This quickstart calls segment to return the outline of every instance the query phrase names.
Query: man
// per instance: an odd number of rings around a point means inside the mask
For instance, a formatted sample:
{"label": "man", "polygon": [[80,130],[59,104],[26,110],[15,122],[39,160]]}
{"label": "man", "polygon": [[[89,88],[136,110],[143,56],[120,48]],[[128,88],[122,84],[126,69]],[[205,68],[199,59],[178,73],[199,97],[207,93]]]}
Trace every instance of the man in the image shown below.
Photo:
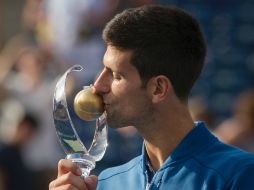
{"label": "man", "polygon": [[100,174],[97,187],[97,177],[93,176],[87,178],[83,181],[79,178],[80,172],[77,166],[70,161],[64,160],[59,161],[58,178],[50,183],[50,190],[65,189],[92,189],[106,190],[119,189],[123,190],[158,189],[162,190],[171,189],[186,189],[190,190],[207,189],[211,190],[226,189],[238,189],[245,190],[254,188],[254,156],[229,146],[222,143],[207,130],[203,122],[193,122],[187,107],[187,101],[191,88],[201,72],[204,62],[206,51],[206,46],[201,31],[197,22],[194,18],[185,12],[175,7],[166,7],[153,5],[127,10],[119,14],[108,23],[103,32],[103,38],[107,44],[107,48],[103,61],[104,67],[94,85],[94,92],[101,95],[104,101],[107,114],[107,122],[110,127],[117,128],[130,125],[135,126],[144,139],[144,144],[142,155],[121,166],[109,169]]}

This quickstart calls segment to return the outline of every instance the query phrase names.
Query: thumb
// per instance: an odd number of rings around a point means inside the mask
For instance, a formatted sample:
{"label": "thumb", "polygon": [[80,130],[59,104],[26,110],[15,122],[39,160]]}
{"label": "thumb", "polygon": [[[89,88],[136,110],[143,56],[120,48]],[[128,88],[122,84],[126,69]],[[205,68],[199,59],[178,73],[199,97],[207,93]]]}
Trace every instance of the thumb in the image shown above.
{"label": "thumb", "polygon": [[85,179],[86,186],[88,187],[88,190],[96,190],[98,182],[98,177],[93,175],[92,175],[90,176],[89,176],[86,178]]}
{"label": "thumb", "polygon": [[71,172],[76,175],[79,176],[82,174],[80,169],[77,164],[71,161],[72,160],[65,159],[61,159],[58,164],[58,177],[63,175],[69,172]]}

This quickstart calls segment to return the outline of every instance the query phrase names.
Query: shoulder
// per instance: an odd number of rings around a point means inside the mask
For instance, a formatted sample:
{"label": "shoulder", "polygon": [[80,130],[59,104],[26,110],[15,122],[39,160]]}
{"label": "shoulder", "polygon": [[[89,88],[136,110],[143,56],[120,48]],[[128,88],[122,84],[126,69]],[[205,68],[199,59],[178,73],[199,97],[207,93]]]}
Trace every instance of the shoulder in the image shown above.
{"label": "shoulder", "polygon": [[99,181],[102,181],[111,178],[116,177],[120,175],[122,175],[131,171],[132,170],[133,170],[140,165],[142,157],[140,156],[139,156],[122,165],[106,169],[107,170],[102,171],[102,172],[99,176]]}
{"label": "shoulder", "polygon": [[221,176],[226,180],[233,178],[239,171],[243,172],[247,169],[251,167],[252,169],[254,166],[254,154],[249,153],[242,150],[236,147],[231,146],[224,143],[220,141],[215,142],[213,146],[209,147],[204,151],[201,154],[194,156],[194,159],[208,169],[209,169]]}
{"label": "shoulder", "polygon": [[212,155],[214,154],[218,156],[219,163],[220,162],[224,161],[222,160],[228,161],[232,161],[226,165],[233,165],[237,163],[241,163],[240,165],[250,164],[254,164],[254,154],[252,154],[241,149],[224,143],[220,141],[218,141],[209,149],[208,150],[211,154]]}
{"label": "shoulder", "polygon": [[230,178],[227,182],[227,189],[236,190],[240,189],[249,190],[253,190],[254,184],[254,164],[252,163],[253,164],[249,164],[244,167],[238,169],[240,170],[236,171],[235,172],[232,178]]}

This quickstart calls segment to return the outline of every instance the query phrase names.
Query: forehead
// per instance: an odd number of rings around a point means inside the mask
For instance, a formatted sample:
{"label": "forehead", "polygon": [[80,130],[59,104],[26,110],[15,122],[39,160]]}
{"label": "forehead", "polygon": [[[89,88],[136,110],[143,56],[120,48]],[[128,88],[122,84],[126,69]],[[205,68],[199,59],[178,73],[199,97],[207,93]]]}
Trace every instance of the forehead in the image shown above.
{"label": "forehead", "polygon": [[123,70],[121,69],[127,70],[125,69],[132,70],[136,70],[136,69],[131,63],[132,51],[130,50],[121,50],[115,47],[111,46],[107,46],[107,49],[104,55],[103,61],[105,66],[105,67],[109,68],[113,70]]}

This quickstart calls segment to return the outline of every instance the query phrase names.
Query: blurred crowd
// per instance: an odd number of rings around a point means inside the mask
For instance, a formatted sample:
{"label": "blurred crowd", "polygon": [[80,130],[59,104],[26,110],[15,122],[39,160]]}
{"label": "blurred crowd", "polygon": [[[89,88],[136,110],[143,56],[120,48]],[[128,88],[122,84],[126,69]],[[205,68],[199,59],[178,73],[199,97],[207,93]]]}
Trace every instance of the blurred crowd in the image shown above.
{"label": "blurred crowd", "polygon": [[192,97],[189,102],[189,106],[192,116],[196,120],[201,120],[205,121],[208,125],[211,131],[221,140],[226,143],[240,148],[244,150],[249,152],[254,153],[254,88],[248,89],[240,93],[240,94],[232,104],[232,112],[231,116],[226,118],[217,124],[214,121],[216,116],[207,109],[207,104],[199,97]]}
{"label": "blurred crowd", "polygon": [[[79,88],[84,85],[92,84],[102,66],[102,59],[105,47],[101,37],[101,32],[106,22],[114,15],[124,9],[152,3],[174,4],[187,9],[198,17],[201,10],[197,10],[195,3],[204,6],[206,1],[187,1],[167,0],[163,1],[153,0],[53,0],[24,0],[22,7],[21,22],[22,29],[10,39],[4,41],[4,44],[0,51],[0,186],[0,190],[22,189],[47,189],[49,181],[55,178],[58,160],[65,157],[59,143],[55,132],[52,111],[52,102],[55,85],[60,76],[72,65],[77,64],[84,66],[86,73],[75,78],[75,87]],[[220,57],[214,58],[216,50],[211,45],[208,62],[203,79],[195,89],[189,105],[193,118],[197,120],[205,120],[210,128],[221,140],[250,152],[254,153],[254,86],[253,82],[244,83],[229,101],[221,102],[220,108],[227,107],[226,113],[216,112],[216,109],[211,109],[215,103],[208,102],[213,94],[213,87],[208,90],[206,81],[218,81],[225,84],[225,78],[219,78],[215,70],[211,70],[212,61],[216,62]],[[141,153],[142,140],[132,126],[116,130],[109,129],[109,145],[106,153],[102,161],[98,162],[96,168],[92,173],[97,174],[105,168],[121,164]],[[228,17],[222,18],[217,12],[212,25],[218,29],[213,31],[222,35],[227,29],[223,24]],[[248,58],[249,67],[254,69],[254,51]],[[213,4],[207,4],[218,8],[221,1],[213,1]],[[208,16],[209,11],[204,10],[202,19]],[[223,61],[230,61],[233,59],[225,59],[225,55],[221,53]],[[220,36],[216,36],[218,41],[211,41],[215,43],[220,43]],[[222,75],[227,78],[227,69]],[[247,28],[250,32],[254,32],[254,28]],[[254,44],[254,38],[248,37],[253,42],[251,48]],[[4,9],[4,4],[0,4],[0,8]],[[204,28],[204,32],[210,29]],[[209,96],[205,93],[210,92]],[[226,7],[227,3],[222,5]]]}
{"label": "blurred crowd", "polygon": [[[102,59],[105,47],[101,37],[101,31],[106,22],[116,13],[127,7],[132,7],[155,2],[151,0],[127,1],[109,0],[94,1],[90,0],[25,0],[22,6],[21,22],[22,30],[6,42],[0,52],[0,175],[0,190],[22,189],[27,190],[32,189],[36,190],[47,189],[49,181],[55,178],[58,160],[66,156],[60,146],[55,132],[52,112],[53,95],[56,82],[65,71],[74,64],[82,65],[86,71],[85,75],[79,75],[75,80],[75,87],[78,88],[86,84],[92,84],[102,66]],[[93,173],[97,174],[104,168],[123,163],[139,153],[142,141],[133,127],[129,127],[118,131],[109,130],[109,148],[104,158],[97,166]],[[26,121],[29,115],[30,120]]]}

